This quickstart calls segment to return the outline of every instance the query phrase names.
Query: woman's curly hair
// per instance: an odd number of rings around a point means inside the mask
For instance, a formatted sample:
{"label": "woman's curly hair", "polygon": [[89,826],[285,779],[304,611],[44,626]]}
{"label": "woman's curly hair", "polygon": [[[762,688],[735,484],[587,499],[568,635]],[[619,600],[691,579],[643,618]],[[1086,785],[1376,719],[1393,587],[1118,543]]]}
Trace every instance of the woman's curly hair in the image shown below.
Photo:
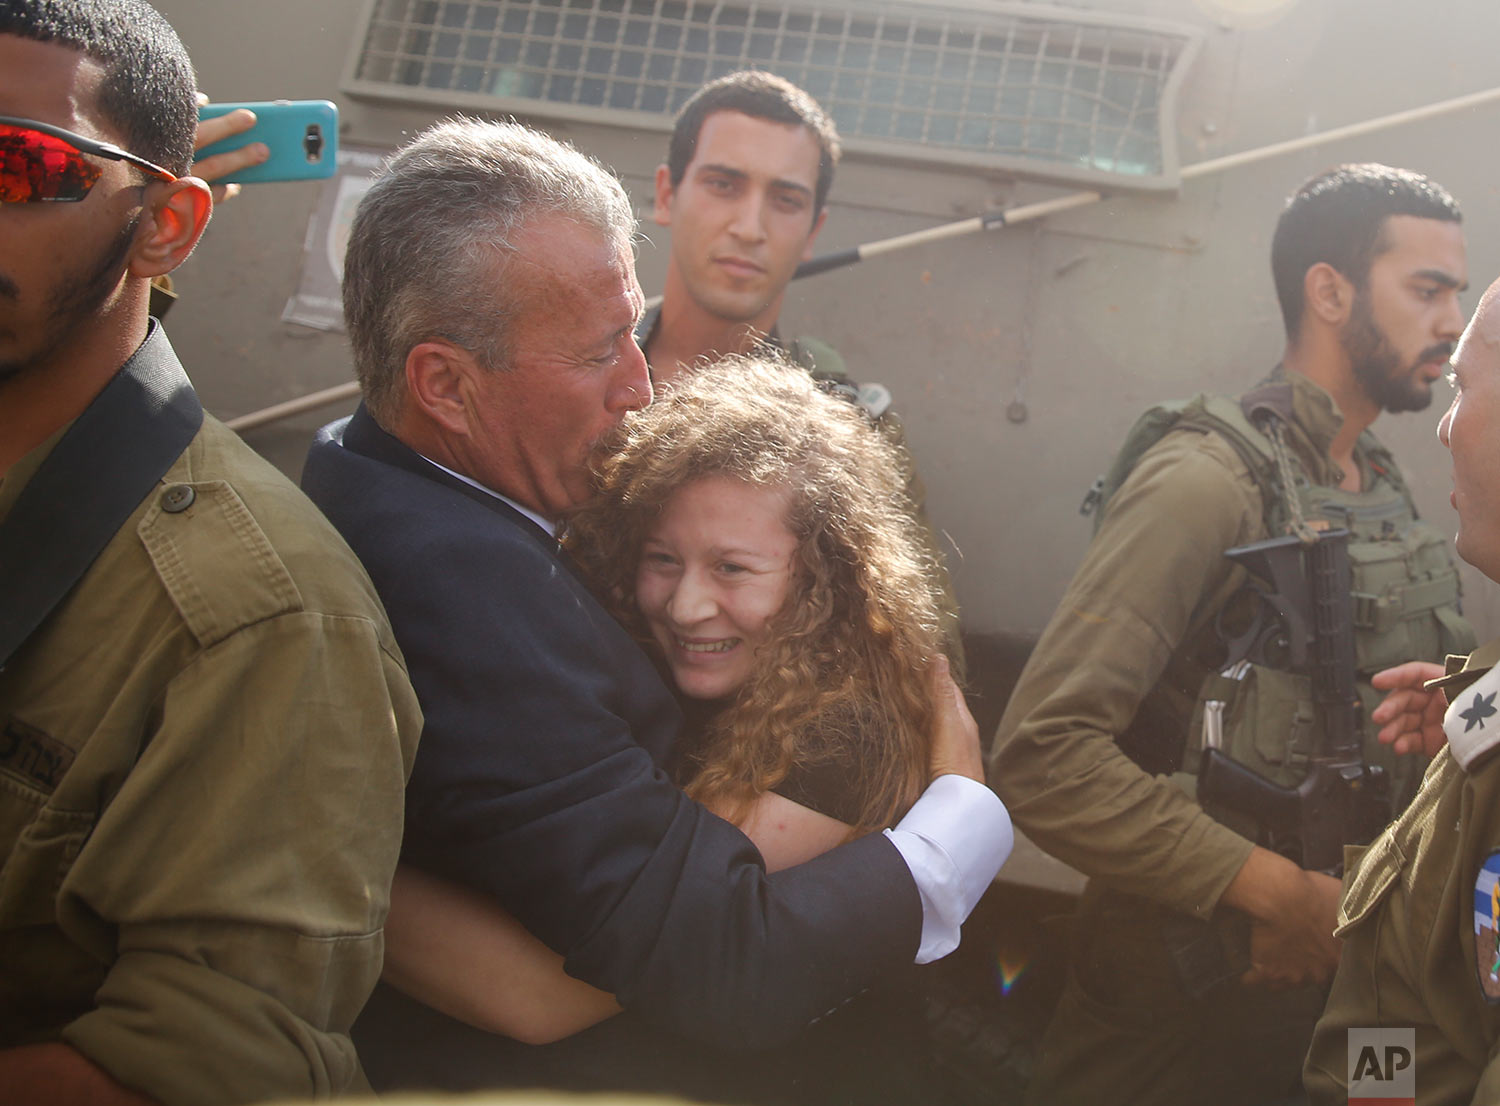
{"label": "woman's curly hair", "polygon": [[726,476],[788,493],[787,525],[797,539],[790,595],[768,625],[751,676],[689,754],[695,768],[688,793],[744,819],[754,798],[779,784],[795,767],[828,761],[863,766],[851,774],[850,787],[858,786],[856,833],[891,824],[920,793],[927,779],[928,737],[935,712],[927,670],[940,647],[935,566],[918,534],[899,453],[856,404],[825,391],[804,371],[769,351],[730,358],[680,378],[645,409],[627,418],[596,460],[600,494],[570,518],[568,546],[606,605],[645,642],[651,641],[635,601],[636,576],[647,534],[675,492],[701,477]]}

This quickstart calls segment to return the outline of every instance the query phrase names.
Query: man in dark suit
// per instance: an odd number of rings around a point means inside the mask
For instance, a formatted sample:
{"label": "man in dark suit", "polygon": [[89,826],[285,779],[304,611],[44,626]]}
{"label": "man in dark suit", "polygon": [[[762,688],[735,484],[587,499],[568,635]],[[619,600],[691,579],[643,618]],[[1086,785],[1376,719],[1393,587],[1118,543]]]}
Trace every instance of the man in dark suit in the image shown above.
{"label": "man in dark suit", "polygon": [[660,1059],[681,1038],[748,1049],[779,1043],[883,974],[951,951],[961,923],[1009,850],[1008,816],[982,783],[977,746],[951,766],[936,765],[930,790],[896,830],[864,837],[799,867],[768,877],[755,848],[738,830],[691,801],[661,773],[682,721],[678,708],[644,653],[589,595],[557,548],[557,520],[591,490],[587,456],[596,441],[653,394],[634,330],[644,307],[632,260],[633,209],[617,181],[579,153],[523,126],[460,120],[437,125],[399,152],[359,207],[346,259],[344,305],[365,403],[351,419],[326,429],[310,453],[303,484],[361,556],[387,605],[427,720],[409,792],[405,861],[493,897],[565,958],[568,972],[616,995],[628,1014],[561,1046],[534,1048],[473,1032],[383,987],[359,1042],[376,1084],[469,1086],[550,1083],[580,1086],[676,1086]]}

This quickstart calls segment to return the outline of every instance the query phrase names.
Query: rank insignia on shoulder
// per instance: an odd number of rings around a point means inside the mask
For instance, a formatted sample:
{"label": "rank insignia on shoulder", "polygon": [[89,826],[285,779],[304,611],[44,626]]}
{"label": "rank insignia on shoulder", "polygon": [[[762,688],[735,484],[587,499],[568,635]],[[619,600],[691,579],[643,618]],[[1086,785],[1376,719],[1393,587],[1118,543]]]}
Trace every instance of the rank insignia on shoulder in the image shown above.
{"label": "rank insignia on shoulder", "polygon": [[1496,705],[1500,694],[1500,665],[1486,672],[1463,690],[1452,694],[1452,701],[1444,717],[1443,726],[1453,756],[1466,771],[1471,770],[1478,760],[1500,744],[1500,708]]}
{"label": "rank insignia on shoulder", "polygon": [[1473,907],[1477,973],[1481,991],[1486,1001],[1492,1004],[1500,1004],[1500,850],[1488,854],[1479,871],[1474,886],[1474,903]]}
{"label": "rank insignia on shoulder", "polygon": [[1460,711],[1458,716],[1465,721],[1464,732],[1468,732],[1477,725],[1483,730],[1486,719],[1494,716],[1497,712],[1493,704],[1496,697],[1495,691],[1486,696],[1476,692],[1473,697],[1473,702],[1469,707]]}

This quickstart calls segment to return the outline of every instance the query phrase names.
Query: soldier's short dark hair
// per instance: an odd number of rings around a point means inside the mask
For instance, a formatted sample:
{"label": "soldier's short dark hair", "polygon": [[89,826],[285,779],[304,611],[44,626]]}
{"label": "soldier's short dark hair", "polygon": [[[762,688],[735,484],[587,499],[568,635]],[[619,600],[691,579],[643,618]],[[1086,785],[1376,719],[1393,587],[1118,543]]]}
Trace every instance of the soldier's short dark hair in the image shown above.
{"label": "soldier's short dark hair", "polygon": [[841,152],[838,135],[831,119],[812,96],[783,78],[762,70],[746,70],[725,75],[704,85],[683,105],[677,116],[670,142],[667,162],[671,184],[675,188],[680,184],[693,157],[704,121],[714,112],[737,111],[749,116],[807,128],[817,140],[820,152],[813,213],[814,220],[824,206]]}
{"label": "soldier's short dark hair", "polygon": [[1288,338],[1294,340],[1300,329],[1304,306],[1304,278],[1309,268],[1322,262],[1330,265],[1363,291],[1374,259],[1388,247],[1382,231],[1389,216],[1408,215],[1457,223],[1463,219],[1456,201],[1445,189],[1420,173],[1375,163],[1341,165],[1309,179],[1289,198],[1277,224],[1272,246],[1272,270]]}
{"label": "soldier's short dark hair", "polygon": [[0,34],[57,44],[82,52],[105,70],[96,105],[105,120],[118,130],[121,142],[128,150],[181,176],[187,172],[193,157],[197,120],[196,82],[190,58],[174,30],[156,10],[142,0],[0,0]]}

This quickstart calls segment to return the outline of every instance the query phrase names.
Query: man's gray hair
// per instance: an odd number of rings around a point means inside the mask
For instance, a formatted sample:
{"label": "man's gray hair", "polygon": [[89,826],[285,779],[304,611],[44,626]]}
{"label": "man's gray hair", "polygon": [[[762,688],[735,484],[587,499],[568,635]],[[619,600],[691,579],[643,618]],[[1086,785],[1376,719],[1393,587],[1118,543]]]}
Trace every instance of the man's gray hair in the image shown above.
{"label": "man's gray hair", "polygon": [[344,315],[360,383],[371,415],[388,430],[395,426],[405,395],[404,365],[410,350],[425,340],[441,339],[472,353],[482,367],[496,372],[509,366],[508,326],[522,305],[506,294],[504,272],[516,232],[540,219],[560,215],[608,236],[632,237],[637,226],[633,209],[621,184],[592,159],[538,131],[516,124],[456,118],[437,123],[395,154],[359,205],[346,253],[343,282]]}

